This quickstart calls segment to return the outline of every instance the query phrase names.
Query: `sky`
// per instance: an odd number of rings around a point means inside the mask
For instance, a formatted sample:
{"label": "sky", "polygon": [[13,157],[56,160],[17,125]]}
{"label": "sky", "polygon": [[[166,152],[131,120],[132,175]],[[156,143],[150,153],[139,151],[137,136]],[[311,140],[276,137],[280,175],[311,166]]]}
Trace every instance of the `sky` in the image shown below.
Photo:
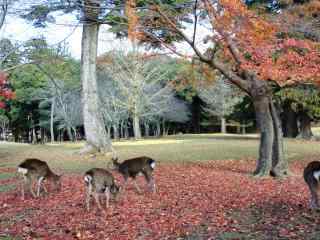
{"label": "sky", "polygon": [[[31,24],[20,18],[16,17],[8,16],[4,25],[0,32],[0,37],[2,38],[6,37],[11,39],[14,41],[22,42],[35,37],[44,36],[47,40],[49,44],[53,46],[65,41],[67,42],[71,54],[75,59],[80,59],[81,55],[81,45],[82,25],[78,23],[75,15],[69,14],[70,15],[63,14],[59,15],[55,15],[56,23],[51,23],[45,28],[34,28]],[[116,39],[112,33],[108,32],[108,28],[106,25],[102,25],[99,32],[98,55],[114,49],[122,50],[126,50],[130,49],[130,44],[126,39],[122,40]],[[181,43],[176,45],[177,49],[184,54],[192,55],[193,53],[189,46]],[[199,27],[199,37],[198,42],[207,33],[207,29]],[[190,36],[192,28],[187,28],[186,31]],[[165,51],[169,53],[169,50]]]}

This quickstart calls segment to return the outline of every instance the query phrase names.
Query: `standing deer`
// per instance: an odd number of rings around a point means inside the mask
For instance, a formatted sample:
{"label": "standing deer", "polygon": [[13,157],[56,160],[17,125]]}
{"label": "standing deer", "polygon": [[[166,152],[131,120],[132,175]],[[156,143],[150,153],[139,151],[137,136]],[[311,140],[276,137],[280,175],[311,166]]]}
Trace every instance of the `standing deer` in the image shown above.
{"label": "standing deer", "polygon": [[[24,183],[21,187],[22,199],[24,199],[25,191],[25,187],[28,186],[33,197],[39,197],[40,195],[41,185],[46,192],[48,192],[45,186],[43,185],[42,184],[45,179],[52,181],[54,185],[56,190],[60,190],[61,189],[61,185],[60,176],[51,171],[47,163],[38,159],[32,158],[28,159],[25,159],[20,165],[19,163],[18,169],[17,171],[23,175]],[[37,192],[36,195],[32,187],[32,184],[35,179],[37,182]]]}
{"label": "standing deer", "polygon": [[116,197],[120,189],[115,183],[113,175],[108,171],[104,169],[100,168],[92,168],[85,173],[84,178],[85,183],[87,188],[86,202],[86,206],[88,211],[90,210],[90,204],[91,196],[93,195],[99,209],[102,209],[99,198],[100,194],[104,194],[106,197],[106,209],[109,207],[110,193],[115,197]]}
{"label": "standing deer", "polygon": [[310,202],[311,208],[319,208],[319,199],[318,194],[320,190],[319,181],[320,183],[320,162],[318,161],[312,161],[305,167],[303,177],[304,175],[304,179],[308,186],[310,191],[311,196],[311,200]]}
{"label": "standing deer", "polygon": [[115,169],[123,175],[125,182],[124,189],[126,185],[129,177],[130,177],[134,180],[134,184],[139,194],[140,193],[141,193],[140,189],[135,180],[137,175],[142,174],[143,174],[152,192],[155,192],[156,188],[154,179],[152,175],[153,171],[155,167],[155,160],[145,156],[138,157],[126,160],[121,163],[118,162],[118,158],[114,156],[112,159]]}

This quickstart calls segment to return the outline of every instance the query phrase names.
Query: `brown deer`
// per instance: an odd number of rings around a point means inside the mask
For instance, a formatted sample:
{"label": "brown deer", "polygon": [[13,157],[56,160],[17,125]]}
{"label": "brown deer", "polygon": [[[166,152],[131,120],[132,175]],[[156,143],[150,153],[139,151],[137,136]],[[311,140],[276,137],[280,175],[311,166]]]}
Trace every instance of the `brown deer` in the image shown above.
{"label": "brown deer", "polygon": [[130,177],[134,180],[134,184],[139,194],[140,193],[141,193],[140,189],[135,180],[136,178],[139,174],[143,174],[152,192],[155,192],[156,188],[154,179],[152,175],[153,171],[155,167],[155,160],[145,156],[138,157],[126,160],[121,163],[118,162],[118,158],[115,156],[113,156],[112,159],[114,167],[117,171],[123,175],[125,182],[124,189],[126,185],[129,177]]}
{"label": "brown deer", "polygon": [[[22,163],[18,165],[18,167],[17,171],[23,175],[24,182],[21,187],[22,199],[24,199],[25,193],[25,187],[28,186],[33,197],[39,197],[40,195],[41,185],[46,192],[48,192],[45,186],[42,184],[45,179],[52,181],[54,185],[56,190],[60,190],[61,189],[61,185],[60,176],[51,171],[51,170],[46,162],[38,159],[32,158],[28,158],[30,159],[25,159]],[[35,179],[37,182],[37,193],[35,193],[32,187],[32,184]]]}
{"label": "brown deer", "polygon": [[310,202],[311,208],[319,208],[319,199],[318,195],[320,188],[319,184],[320,172],[320,162],[318,161],[315,161],[311,162],[305,167],[303,175],[304,177],[304,179],[308,186],[310,191],[311,196],[311,200]]}
{"label": "brown deer", "polygon": [[108,171],[104,169],[100,168],[92,168],[85,173],[84,178],[85,183],[87,188],[86,201],[86,205],[88,212],[90,209],[90,204],[91,196],[93,195],[99,209],[102,209],[100,202],[99,196],[103,193],[106,197],[106,210],[109,206],[110,194],[112,194],[116,198],[118,193],[120,189],[115,183],[113,175]]}

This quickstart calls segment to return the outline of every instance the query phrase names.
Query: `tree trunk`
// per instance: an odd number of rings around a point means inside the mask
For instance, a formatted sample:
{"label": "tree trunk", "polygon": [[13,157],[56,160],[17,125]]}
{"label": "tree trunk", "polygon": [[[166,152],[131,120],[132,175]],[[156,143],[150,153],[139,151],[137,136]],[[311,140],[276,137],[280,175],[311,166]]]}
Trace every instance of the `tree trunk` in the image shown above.
{"label": "tree trunk", "polygon": [[288,166],[287,162],[284,158],[283,147],[283,141],[281,125],[280,119],[278,114],[272,101],[272,97],[267,94],[263,94],[262,96],[256,96],[252,98],[254,105],[256,116],[256,120],[260,131],[260,135],[259,157],[257,163],[256,169],[253,173],[257,176],[266,176],[270,175],[279,177],[288,174]]}
{"label": "tree trunk", "polygon": [[135,139],[141,139],[141,135],[140,122],[139,116],[136,114],[135,113],[133,117],[133,121],[134,135]]}
{"label": "tree trunk", "polygon": [[113,133],[114,139],[119,140],[119,131],[118,124],[113,124]]}
{"label": "tree trunk", "polygon": [[166,136],[166,130],[165,121],[166,120],[162,119],[162,136]]}
{"label": "tree trunk", "polygon": [[281,115],[282,124],[284,137],[293,138],[295,138],[298,134],[297,115],[294,111],[291,106],[291,101],[290,103],[286,102],[288,103],[284,103],[283,110],[282,114]]}
{"label": "tree trunk", "polygon": [[32,144],[36,144],[37,142],[36,132],[35,127],[32,127]]}
{"label": "tree trunk", "polygon": [[226,132],[226,118],[225,117],[221,117],[220,121],[221,119],[221,133],[225,134]]}
{"label": "tree trunk", "polygon": [[67,127],[66,131],[67,129],[67,133],[69,140],[69,141],[73,141],[73,136],[72,132],[71,127]]}
{"label": "tree trunk", "polygon": [[81,77],[83,92],[83,107],[84,123],[84,127],[86,138],[86,144],[85,148],[80,151],[83,153],[94,151],[107,152],[111,151],[111,140],[107,135],[102,115],[99,109],[98,95],[96,75],[96,65],[97,49],[98,39],[99,25],[93,22],[89,24],[83,24],[82,43],[81,68]]}
{"label": "tree trunk", "polygon": [[156,134],[154,134],[158,137],[160,137],[161,130],[160,121],[160,120],[156,122]]}
{"label": "tree trunk", "polygon": [[149,137],[150,133],[149,135],[150,128],[149,130],[149,123],[148,122],[144,122],[145,134],[146,137]]}
{"label": "tree trunk", "polygon": [[298,138],[307,139],[305,140],[310,140],[313,136],[313,134],[311,128],[311,124],[312,120],[306,112],[299,112],[299,122],[300,126],[299,128],[300,132],[299,133]]}
{"label": "tree trunk", "polygon": [[272,168],[270,174],[273,176],[280,176],[288,175],[288,161],[284,159],[286,158],[284,156],[283,139],[282,124],[281,126],[280,114],[272,100],[271,98],[270,101],[270,110],[273,123],[274,131],[274,137],[272,153]]}
{"label": "tree trunk", "polygon": [[201,99],[197,96],[192,99],[191,112],[191,125],[192,127],[191,132],[194,133],[200,133],[200,126],[201,108]]}
{"label": "tree trunk", "polygon": [[51,143],[54,143],[55,139],[54,138],[54,118],[55,102],[55,97],[54,97],[50,100],[52,101],[51,106],[50,122],[50,129],[51,139]]}

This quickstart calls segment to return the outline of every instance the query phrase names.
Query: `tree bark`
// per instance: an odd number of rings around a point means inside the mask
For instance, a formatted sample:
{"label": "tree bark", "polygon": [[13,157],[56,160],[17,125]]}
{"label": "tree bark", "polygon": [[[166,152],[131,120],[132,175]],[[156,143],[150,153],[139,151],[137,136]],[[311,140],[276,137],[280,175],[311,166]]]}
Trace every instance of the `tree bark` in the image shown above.
{"label": "tree bark", "polygon": [[113,124],[113,133],[114,139],[119,140],[119,131],[118,124]]}
{"label": "tree bark", "polygon": [[85,133],[86,139],[86,144],[85,148],[81,150],[81,153],[92,152],[90,151],[108,152],[112,150],[111,141],[107,135],[102,115],[99,109],[98,95],[96,75],[96,63],[97,51],[99,24],[92,22],[89,24],[83,24],[82,43],[81,68],[81,77],[83,92],[83,104],[84,126]]}
{"label": "tree bark", "polygon": [[149,137],[150,133],[148,132],[150,131],[149,127],[149,123],[145,121],[144,123],[145,135],[147,137]]}
{"label": "tree bark", "polygon": [[313,137],[313,134],[311,128],[311,124],[312,120],[306,112],[302,111],[303,112],[299,112],[299,117],[298,115],[300,125],[299,129],[300,131],[298,136],[296,137],[304,139],[309,140]]}
{"label": "tree bark", "polygon": [[54,138],[54,118],[55,102],[55,98],[54,96],[51,100],[52,104],[51,102],[51,107],[50,122],[50,131],[51,139],[51,143],[54,143],[55,139]]}
{"label": "tree bark", "polygon": [[71,127],[67,127],[66,131],[67,129],[67,134],[70,142],[71,140],[73,142],[74,141],[74,137],[73,136]]}
{"label": "tree bark", "polygon": [[220,122],[221,120],[221,133],[225,134],[226,132],[226,118],[225,117],[221,117]]}
{"label": "tree bark", "polygon": [[269,175],[277,177],[281,177],[288,174],[288,163],[284,157],[283,146],[283,137],[280,118],[272,100],[272,96],[268,89],[267,83],[259,80],[254,80],[259,82],[255,82],[254,87],[252,90],[252,100],[254,104],[255,111],[257,124],[260,131],[260,135],[259,156],[254,174],[257,176],[267,176]]}
{"label": "tree bark", "polygon": [[193,133],[200,133],[200,127],[201,107],[201,100],[198,96],[194,97],[192,102],[191,109],[191,115],[192,113],[191,120],[192,121],[191,124],[192,128],[191,131]]}
{"label": "tree bark", "polygon": [[135,112],[133,116],[133,121],[134,135],[135,139],[141,139],[141,134],[140,121],[139,117]]}
{"label": "tree bark", "polygon": [[293,138],[295,138],[298,134],[297,116],[296,112],[292,109],[291,104],[291,102],[285,102],[283,106],[283,111],[281,115],[282,124],[284,137]]}

